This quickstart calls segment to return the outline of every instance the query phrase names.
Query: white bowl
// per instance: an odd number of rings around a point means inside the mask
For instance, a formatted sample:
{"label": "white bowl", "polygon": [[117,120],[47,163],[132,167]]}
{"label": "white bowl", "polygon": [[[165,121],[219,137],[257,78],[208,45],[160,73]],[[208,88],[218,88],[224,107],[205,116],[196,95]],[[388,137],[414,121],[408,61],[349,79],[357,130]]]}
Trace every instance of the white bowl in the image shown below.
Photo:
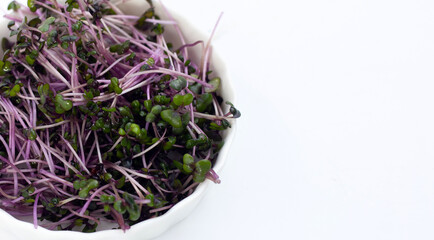
{"label": "white bowl", "polygon": [[[27,239],[40,240],[119,240],[123,239],[134,240],[145,240],[155,238],[180,221],[190,214],[205,194],[210,184],[215,184],[209,180],[206,180],[197,187],[193,194],[178,203],[162,216],[144,221],[134,225],[124,233],[122,230],[116,229],[98,231],[94,233],[86,233],[70,231],[54,231],[48,230],[42,227],[34,228],[33,223],[19,220],[13,217],[6,212],[0,209],[0,239],[29,240]],[[229,79],[228,73],[223,61],[214,52],[211,57],[211,69],[221,77],[222,81],[220,96],[229,101],[235,103],[235,97],[233,87]],[[189,43],[199,40],[207,41],[210,34],[209,32],[205,33],[198,30],[194,27],[194,23],[189,22],[183,17],[182,12],[177,12],[170,10],[170,6],[166,6],[171,14],[179,24],[188,44]],[[234,137],[237,123],[233,120],[231,128],[224,132],[225,145],[221,150],[217,160],[213,168],[217,173],[220,173],[225,162],[229,149]],[[131,0],[121,7],[126,13],[138,15],[148,8],[145,0]],[[8,36],[8,31],[6,27],[8,21],[3,18],[0,22],[0,36]],[[159,4],[155,3],[157,12],[163,19],[167,19],[167,16]],[[165,36],[172,41],[170,36],[174,36],[174,29],[167,26]],[[191,57],[197,63],[200,59],[200,53],[196,48]],[[182,240],[188,236],[180,236]],[[173,41],[175,45],[180,42]],[[227,106],[223,107],[227,110]]]}

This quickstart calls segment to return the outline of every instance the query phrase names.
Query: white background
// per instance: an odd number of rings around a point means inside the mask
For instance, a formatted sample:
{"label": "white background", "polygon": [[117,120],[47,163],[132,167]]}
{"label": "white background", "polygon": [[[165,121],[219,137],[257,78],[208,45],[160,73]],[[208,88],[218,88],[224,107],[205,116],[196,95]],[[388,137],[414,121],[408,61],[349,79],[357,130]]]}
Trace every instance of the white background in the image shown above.
{"label": "white background", "polygon": [[[198,28],[210,33],[220,12],[225,13],[214,42],[214,49],[225,59],[237,92],[237,106],[243,114],[238,123],[238,132],[225,168],[221,176],[222,184],[213,186],[200,204],[189,217],[158,238],[160,240],[185,239],[193,240],[250,239],[328,239],[332,240],[385,239],[434,239],[434,56],[434,2],[419,0],[330,0],[278,1],[182,0],[163,0],[166,4],[197,24]],[[0,0],[2,10],[9,1]]]}

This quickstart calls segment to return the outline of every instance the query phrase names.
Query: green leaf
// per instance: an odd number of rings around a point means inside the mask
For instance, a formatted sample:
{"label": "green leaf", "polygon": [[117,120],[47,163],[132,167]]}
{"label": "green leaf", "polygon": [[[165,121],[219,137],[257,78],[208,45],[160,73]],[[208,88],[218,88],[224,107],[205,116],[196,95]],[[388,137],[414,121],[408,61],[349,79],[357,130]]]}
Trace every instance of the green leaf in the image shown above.
{"label": "green leaf", "polygon": [[39,20],[41,19],[37,17],[35,18],[34,18],[28,22],[28,26],[31,27],[35,27],[43,21]]}
{"label": "green leaf", "polygon": [[73,105],[72,101],[70,100],[64,100],[62,95],[61,94],[57,94],[55,98],[55,104],[57,103],[59,107],[61,107],[64,111],[68,111],[72,109]]}
{"label": "green leaf", "polygon": [[201,95],[197,98],[196,107],[196,109],[198,112],[202,112],[206,110],[208,106],[212,103],[213,99],[211,94],[210,93],[206,93]]}
{"label": "green leaf", "polygon": [[182,124],[185,126],[188,124],[191,119],[190,112],[187,112],[183,114],[181,118],[182,118]]}
{"label": "green leaf", "polygon": [[183,103],[183,96],[179,94],[176,94],[173,98],[173,103],[177,105],[178,106],[182,105]]}
{"label": "green leaf", "polygon": [[56,30],[52,30],[51,32],[50,30],[49,37],[57,37],[57,33],[58,34]]}
{"label": "green leaf", "polygon": [[57,26],[61,27],[65,27],[65,28],[69,27],[68,23],[60,21],[60,22],[57,23]]}
{"label": "green leaf", "polygon": [[153,113],[150,113],[146,115],[146,120],[145,118],[146,122],[154,122],[156,117]]}
{"label": "green leaf", "polygon": [[97,188],[99,186],[99,182],[97,180],[93,179],[90,179],[86,181],[86,185],[79,191],[79,197],[84,198],[86,198],[88,195],[90,190]]}
{"label": "green leaf", "polygon": [[61,114],[65,113],[65,110],[62,108],[61,108],[59,104],[55,103],[55,111],[57,114]]}
{"label": "green leaf", "polygon": [[164,27],[160,24],[159,23],[155,25],[152,30],[155,34],[159,35],[163,33],[164,31]]}
{"label": "green leaf", "polygon": [[35,1],[33,0],[28,0],[27,3],[27,5],[32,12],[35,12],[37,9],[35,5]]}
{"label": "green leaf", "polygon": [[100,201],[104,203],[106,203],[108,200],[108,195],[103,194],[103,195],[100,196]]}
{"label": "green leaf", "polygon": [[[9,36],[11,37],[17,35],[18,35],[21,30],[20,31],[16,30],[12,30],[14,31],[11,31]],[[10,26],[8,23],[8,28]],[[10,23],[13,21],[9,22]]]}
{"label": "green leaf", "polygon": [[37,50],[32,50],[29,55],[34,59],[36,59],[38,57],[39,53]]}
{"label": "green leaf", "polygon": [[241,115],[240,111],[237,110],[231,102],[227,101],[226,100],[226,104],[227,104],[231,106],[230,109],[230,113],[233,114],[234,119],[235,118],[239,118]]}
{"label": "green leaf", "polygon": [[125,181],[126,179],[124,175],[119,179],[118,178],[116,185],[115,184],[116,188],[120,189],[121,188],[125,185]]}
{"label": "green leaf", "polygon": [[138,135],[137,136],[138,139],[144,140],[147,136],[147,130],[144,128],[143,127],[140,131],[140,134]]}
{"label": "green leaf", "polygon": [[74,225],[77,226],[82,226],[83,224],[83,219],[77,219],[74,221]]}
{"label": "green leaf", "polygon": [[0,61],[0,76],[6,75],[5,74],[5,72],[3,70],[3,66],[6,64],[2,61]]}
{"label": "green leaf", "polygon": [[40,31],[45,32],[49,31],[50,26],[56,19],[52,16],[48,18],[43,22],[42,23],[38,28]]}
{"label": "green leaf", "polygon": [[160,208],[164,206],[168,203],[168,201],[158,198],[157,199],[154,204],[155,209],[156,208]]}
{"label": "green leaf", "polygon": [[92,56],[97,54],[98,53],[94,50],[93,50],[89,52],[88,51],[87,56]]}
{"label": "green leaf", "polygon": [[127,205],[131,205],[135,204],[134,199],[131,195],[126,192],[124,192],[122,196],[125,201]]}
{"label": "green leaf", "polygon": [[101,202],[106,203],[110,203],[110,204],[115,202],[115,197],[111,195],[108,195],[104,194],[100,196],[100,198]]}
{"label": "green leaf", "polygon": [[97,130],[103,128],[104,124],[104,119],[100,118],[96,120],[94,124],[95,129],[91,129],[93,130]]}
{"label": "green leaf", "polygon": [[163,104],[164,105],[170,103],[171,99],[168,97],[164,95],[158,95],[154,97],[154,101],[159,104]]}
{"label": "green leaf", "polygon": [[62,42],[61,45],[61,47],[64,49],[68,49],[69,45],[69,43],[65,41],[66,42]]}
{"label": "green leaf", "polygon": [[129,195],[129,194],[125,192],[123,195],[123,199],[125,200],[127,204],[126,208],[129,214],[129,218],[131,221],[135,221],[139,219],[141,214],[141,211],[137,204],[135,203],[134,198]]}
{"label": "green leaf", "polygon": [[184,106],[191,104],[194,98],[192,94],[188,93],[184,95],[183,100],[183,105],[186,105]]}
{"label": "green leaf", "polygon": [[184,95],[176,94],[173,98],[173,103],[178,106],[184,105],[184,106],[188,105],[192,103],[193,99],[194,98],[192,94],[188,93]]}
{"label": "green leaf", "polygon": [[90,91],[84,90],[84,92],[83,96],[85,99],[90,101],[91,100],[94,98],[93,91],[89,90]]}
{"label": "green leaf", "polygon": [[81,30],[83,23],[82,21],[77,21],[76,23],[72,25],[72,30],[78,32]]}
{"label": "green leaf", "polygon": [[152,100],[148,99],[150,100],[145,100],[144,102],[144,106],[148,112],[150,112],[152,107]]}
{"label": "green leaf", "polygon": [[144,65],[142,65],[140,69],[140,71],[145,71],[150,69],[150,66],[146,64]]}
{"label": "green leaf", "polygon": [[78,4],[77,0],[67,0],[66,2],[68,5],[66,10],[69,12],[71,12],[74,8],[78,9],[79,8],[79,4]]}
{"label": "green leaf", "polygon": [[131,102],[131,106],[132,110],[133,113],[138,114],[140,111],[140,106],[141,108],[140,103],[138,100],[133,100],[135,101]]}
{"label": "green leaf", "polygon": [[184,164],[183,166],[183,170],[188,174],[192,173],[194,169],[189,165]]}
{"label": "green leaf", "polygon": [[44,84],[42,87],[42,91],[44,95],[48,96],[50,92],[50,90],[49,86],[50,88],[49,84]]}
{"label": "green leaf", "polygon": [[151,112],[152,114],[157,115],[161,113],[162,109],[163,108],[159,105],[156,105],[152,107]]}
{"label": "green leaf", "polygon": [[114,53],[120,50],[121,46],[122,45],[117,44],[115,45],[110,46],[109,51]]}
{"label": "green leaf", "polygon": [[144,12],[142,16],[138,19],[135,25],[136,28],[143,31],[149,30],[152,26],[152,23],[147,22],[146,19],[147,19],[151,18],[155,16],[155,12],[153,7],[150,8]]}
{"label": "green leaf", "polygon": [[178,128],[182,127],[182,125],[181,116],[176,112],[170,109],[168,109],[163,111],[162,111],[160,115],[162,119],[168,123],[172,126],[176,128]]}
{"label": "green leaf", "polygon": [[28,139],[32,141],[36,140],[37,136],[36,131],[34,129],[30,129],[28,135]]}
{"label": "green leaf", "polygon": [[[15,21],[9,21],[7,26],[10,31],[10,28],[14,26],[15,25]],[[11,36],[15,35],[19,32],[17,31],[13,33],[11,31],[10,35]]]}
{"label": "green leaf", "polygon": [[104,181],[108,182],[108,181],[112,179],[112,175],[109,173],[105,173],[103,176]]}
{"label": "green leaf", "polygon": [[189,165],[194,163],[194,158],[189,154],[184,154],[183,159],[183,163]]}
{"label": "green leaf", "polygon": [[110,195],[109,197],[108,195],[108,203],[114,203],[115,199],[115,196]]}
{"label": "green leaf", "polygon": [[153,66],[155,62],[156,61],[152,58],[150,58],[147,60],[147,63],[149,66]]}
{"label": "green leaf", "polygon": [[119,86],[119,82],[118,78],[114,77],[112,79],[111,77],[111,82],[108,86],[109,92],[115,92],[116,94],[120,94],[122,93],[122,89]]}
{"label": "green leaf", "polygon": [[126,135],[126,133],[124,129],[122,128],[121,127],[118,131],[119,135],[122,136]]}
{"label": "green leaf", "polygon": [[208,142],[208,138],[205,135],[201,134],[200,134],[198,139],[193,139],[187,140],[186,145],[185,145],[187,149],[190,149],[194,147],[195,146],[205,144]]}
{"label": "green leaf", "polygon": [[29,65],[33,65],[35,62],[35,58],[34,60],[31,56],[27,55],[26,55],[25,59],[26,61]]}
{"label": "green leaf", "polygon": [[161,169],[160,167],[160,172],[162,172],[167,179],[168,177],[169,165],[168,167],[167,163],[163,162],[160,163]]}
{"label": "green leaf", "polygon": [[117,53],[120,55],[124,54],[129,49],[130,45],[130,41],[129,40],[125,41],[125,42],[121,44],[117,44],[110,46],[110,49],[109,47],[110,52]]}
{"label": "green leaf", "polygon": [[172,133],[175,135],[179,135],[183,133],[185,129],[184,127],[174,128],[173,126],[172,131]]}
{"label": "green leaf", "polygon": [[19,92],[21,88],[21,85],[20,84],[16,84],[12,89],[10,89],[8,93],[9,97],[15,97]]}
{"label": "green leaf", "polygon": [[87,223],[83,229],[82,232],[87,233],[97,232],[96,231],[96,229],[98,225],[98,223],[94,223],[94,224]]}
{"label": "green leaf", "polygon": [[21,49],[23,49],[29,47],[31,44],[28,42],[23,42],[18,44],[17,43],[16,48]]}
{"label": "green leaf", "polygon": [[73,182],[73,185],[74,189],[78,190],[86,186],[87,184],[87,180],[83,179],[85,180],[77,180]]}
{"label": "green leaf", "polygon": [[15,1],[13,1],[8,5],[7,9],[9,10],[13,9],[11,10],[16,11],[20,8],[20,5]]}
{"label": "green leaf", "polygon": [[211,122],[210,125],[210,129],[212,130],[216,130],[220,131],[221,130],[225,130],[225,128],[223,126],[219,125],[214,122]]}
{"label": "green leaf", "polygon": [[4,72],[8,72],[11,71],[12,67],[12,63],[9,61],[5,61],[4,63],[3,70]]}
{"label": "green leaf", "polygon": [[122,116],[127,117],[131,119],[133,119],[134,118],[129,107],[127,106],[123,106],[125,107],[119,107],[119,111]]}
{"label": "green leaf", "polygon": [[176,168],[182,171],[183,171],[183,164],[181,162],[174,160],[173,159],[173,163]]}
{"label": "green leaf", "polygon": [[61,37],[60,36],[60,41],[63,42],[73,42],[77,40],[78,38],[77,36],[73,35],[66,35]]}
{"label": "green leaf", "polygon": [[195,167],[195,171],[193,176],[193,180],[196,182],[202,182],[206,179],[206,175],[209,171],[211,168],[211,162],[208,160],[207,160],[204,159],[197,162],[196,161]]}
{"label": "green leaf", "polygon": [[39,54],[37,50],[33,50],[31,53],[25,56],[25,59],[28,64],[32,66],[35,62],[36,59]]}
{"label": "green leaf", "polygon": [[216,77],[212,79],[208,82],[212,87],[207,87],[205,88],[205,92],[210,93],[210,92],[214,92],[219,88],[221,81],[222,80],[218,77]]}
{"label": "green leaf", "polygon": [[178,76],[178,77],[170,82],[169,86],[173,89],[179,91],[183,89],[187,86],[187,82],[185,78],[181,76]]}
{"label": "green leaf", "polygon": [[123,205],[122,200],[118,200],[114,202],[113,206],[115,210],[122,214],[124,214],[126,211],[126,207]]}
{"label": "green leaf", "polygon": [[168,139],[168,141],[164,144],[163,149],[164,150],[166,151],[172,148],[172,147],[175,143],[176,141],[176,137],[174,136],[169,136]]}
{"label": "green leaf", "polygon": [[65,55],[66,54],[73,58],[75,57],[75,54],[69,51],[65,51]]}
{"label": "green leaf", "polygon": [[134,59],[136,55],[137,54],[133,52],[124,60],[128,61]]}
{"label": "green leaf", "polygon": [[150,201],[150,203],[146,204],[150,207],[154,207],[155,202],[155,198],[153,194],[150,194],[146,195],[145,199],[149,199]]}
{"label": "green leaf", "polygon": [[140,133],[140,126],[134,123],[132,125],[131,123],[130,132],[136,135],[137,137]]}
{"label": "green leaf", "polygon": [[115,112],[116,110],[116,108],[115,107],[109,108],[104,107],[100,108],[104,111],[109,112]]}

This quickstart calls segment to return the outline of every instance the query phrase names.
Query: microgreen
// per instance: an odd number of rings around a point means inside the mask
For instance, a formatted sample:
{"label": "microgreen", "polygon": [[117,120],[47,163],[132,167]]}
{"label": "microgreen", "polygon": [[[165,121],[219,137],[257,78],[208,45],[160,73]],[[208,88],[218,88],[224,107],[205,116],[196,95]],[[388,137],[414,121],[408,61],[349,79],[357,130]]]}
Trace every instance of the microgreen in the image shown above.
{"label": "microgreen", "polygon": [[34,12],[38,9],[37,8],[35,4],[35,0],[28,0],[27,3],[28,8],[33,12]]}
{"label": "microgreen", "polygon": [[20,5],[15,1],[11,1],[13,2],[10,2],[7,8],[9,10],[17,11],[20,7]]}
{"label": "microgreen", "polygon": [[210,87],[205,88],[205,92],[210,93],[210,92],[214,92],[219,88],[221,80],[219,77],[216,77],[212,79],[209,82],[209,84],[212,86]]}
{"label": "microgreen", "polygon": [[175,90],[179,91],[185,88],[187,84],[187,82],[185,78],[180,76],[170,82],[169,86]]}
{"label": "microgreen", "polygon": [[38,28],[41,32],[45,32],[49,31],[49,28],[52,23],[54,23],[55,19],[55,17],[50,17],[48,18],[43,22],[41,24]]}
{"label": "microgreen", "polygon": [[189,93],[184,95],[176,94],[173,98],[173,103],[178,106],[184,105],[184,106],[188,105],[192,103],[194,98],[192,94]]}
{"label": "microgreen", "polygon": [[161,118],[165,121],[171,125],[176,128],[178,128],[182,127],[181,117],[178,112],[176,112],[170,109],[168,109],[163,111],[159,114],[161,114]]}
{"label": "microgreen", "polygon": [[211,163],[209,160],[203,159],[195,163],[195,169],[193,177],[193,180],[196,182],[203,182],[205,179],[206,175],[211,168]]}
{"label": "microgreen", "polygon": [[207,107],[211,105],[213,101],[212,95],[210,93],[206,93],[201,95],[197,98],[196,106],[196,110],[199,112],[204,112],[207,108]]}

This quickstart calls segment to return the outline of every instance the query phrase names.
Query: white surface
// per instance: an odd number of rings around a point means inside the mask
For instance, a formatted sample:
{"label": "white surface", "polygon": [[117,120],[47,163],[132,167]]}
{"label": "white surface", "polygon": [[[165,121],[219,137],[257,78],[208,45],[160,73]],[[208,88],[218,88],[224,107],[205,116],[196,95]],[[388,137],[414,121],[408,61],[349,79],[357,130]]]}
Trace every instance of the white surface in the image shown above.
{"label": "white surface", "polygon": [[434,2],[421,0],[405,1],[377,0],[291,1],[165,0],[165,4],[182,11],[202,29],[210,31],[221,10],[225,15],[214,42],[215,50],[227,60],[238,97],[238,107],[244,115],[239,119],[237,135],[221,178],[223,183],[212,187],[201,203],[188,218],[157,239],[160,240],[185,239],[193,240],[248,239],[344,240],[387,239],[434,239],[434,206],[434,94]]}

